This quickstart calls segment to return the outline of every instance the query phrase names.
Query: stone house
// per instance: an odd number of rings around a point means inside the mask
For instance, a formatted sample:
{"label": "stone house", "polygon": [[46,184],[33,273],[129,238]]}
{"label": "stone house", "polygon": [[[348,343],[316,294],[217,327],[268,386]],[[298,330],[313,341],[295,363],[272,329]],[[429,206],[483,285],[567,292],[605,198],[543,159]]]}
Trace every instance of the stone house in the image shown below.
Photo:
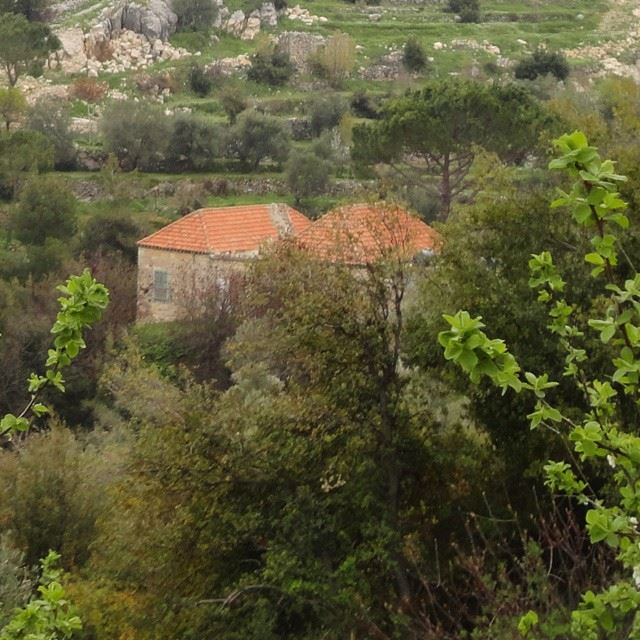
{"label": "stone house", "polygon": [[382,259],[390,258],[407,262],[433,255],[439,250],[441,243],[440,235],[431,227],[418,218],[397,205],[380,202],[378,203],[359,203],[336,208],[318,219],[299,235],[299,241],[302,247],[324,260],[351,265],[355,268],[362,267]]}
{"label": "stone house", "polygon": [[289,236],[300,236],[312,223],[301,213],[285,204],[261,204],[202,209],[191,213],[144,238],[138,242],[138,277],[137,316],[139,321],[170,321],[180,317],[188,305],[213,286],[225,286],[232,274],[244,272],[249,261],[254,259],[265,244]]}

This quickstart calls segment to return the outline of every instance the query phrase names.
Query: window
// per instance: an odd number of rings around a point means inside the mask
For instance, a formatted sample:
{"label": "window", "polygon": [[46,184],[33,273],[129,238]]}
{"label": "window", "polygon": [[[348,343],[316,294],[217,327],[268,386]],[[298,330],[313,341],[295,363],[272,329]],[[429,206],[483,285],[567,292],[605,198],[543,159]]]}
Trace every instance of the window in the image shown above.
{"label": "window", "polygon": [[170,291],[168,274],[165,270],[154,269],[153,300],[159,302],[168,302],[170,299]]}

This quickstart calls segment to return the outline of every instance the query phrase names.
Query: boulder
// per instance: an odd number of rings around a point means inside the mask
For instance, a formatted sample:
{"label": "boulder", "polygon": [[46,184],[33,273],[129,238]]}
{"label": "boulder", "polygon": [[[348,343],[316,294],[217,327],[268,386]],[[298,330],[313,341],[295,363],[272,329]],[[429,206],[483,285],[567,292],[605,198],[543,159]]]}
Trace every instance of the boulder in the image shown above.
{"label": "boulder", "polygon": [[245,22],[245,13],[241,10],[235,10],[229,17],[224,28],[229,33],[235,36],[240,36],[244,28]]}
{"label": "boulder", "polygon": [[165,41],[175,32],[177,24],[177,17],[166,0],[148,0],[144,2],[126,0],[112,8],[107,9],[102,15],[101,26],[111,37],[123,30],[128,30],[145,36],[149,41],[160,40]]}
{"label": "boulder", "polygon": [[260,17],[261,23],[263,27],[276,27],[278,18],[277,12],[273,3],[274,2],[266,2],[261,5],[260,11]]}
{"label": "boulder", "polygon": [[260,12],[256,10],[249,15],[243,29],[241,36],[241,40],[253,40],[260,31],[261,25],[261,21]]}

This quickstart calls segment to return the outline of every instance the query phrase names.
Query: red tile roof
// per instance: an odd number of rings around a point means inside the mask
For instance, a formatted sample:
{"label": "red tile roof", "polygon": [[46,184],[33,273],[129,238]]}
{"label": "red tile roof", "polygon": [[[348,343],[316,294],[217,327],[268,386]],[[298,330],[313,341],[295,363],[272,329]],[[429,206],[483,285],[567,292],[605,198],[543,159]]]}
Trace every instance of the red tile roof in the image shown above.
{"label": "red tile roof", "polygon": [[232,253],[257,251],[266,241],[276,239],[288,235],[298,235],[310,226],[311,222],[301,213],[285,204],[262,204],[200,209],[189,214],[139,241],[137,246],[196,253]]}
{"label": "red tile roof", "polygon": [[411,259],[421,251],[437,251],[440,244],[440,236],[435,230],[419,219],[398,206],[385,203],[370,204],[364,203],[338,208],[324,215],[311,225],[300,237],[301,245],[323,259],[350,264],[368,264],[389,255],[399,255],[404,259]]}

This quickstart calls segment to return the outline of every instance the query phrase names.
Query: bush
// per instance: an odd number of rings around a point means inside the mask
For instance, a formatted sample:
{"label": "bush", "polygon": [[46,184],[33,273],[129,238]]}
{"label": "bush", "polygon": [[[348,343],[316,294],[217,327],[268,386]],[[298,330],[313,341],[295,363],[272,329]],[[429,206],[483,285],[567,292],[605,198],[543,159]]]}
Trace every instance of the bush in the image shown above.
{"label": "bush", "polygon": [[218,127],[210,122],[206,117],[189,114],[178,115],[174,123],[169,148],[167,161],[168,169],[174,171],[200,171],[210,169],[219,153],[221,136]]}
{"label": "bush", "polygon": [[324,46],[315,55],[313,61],[313,66],[316,73],[328,81],[331,86],[338,87],[349,75],[355,64],[356,54],[355,43],[352,38],[346,34],[336,34],[330,38]]}
{"label": "bush", "polygon": [[140,236],[140,229],[129,211],[108,211],[94,214],[85,222],[80,241],[80,249],[91,254],[102,253],[118,253],[126,257],[131,263],[135,263],[137,254],[136,243]]}
{"label": "bush", "polygon": [[0,455],[0,505],[5,517],[4,523],[11,531],[16,543],[24,550],[27,567],[33,565],[52,548],[62,553],[66,567],[81,565],[88,559],[89,546],[94,540],[96,519],[105,504],[105,489],[117,475],[114,457],[81,442],[67,429],[56,427],[51,431],[41,434],[33,433],[17,450],[5,450]]}
{"label": "bush", "polygon": [[447,10],[458,15],[460,17],[460,21],[464,23],[475,23],[480,22],[480,9],[479,0],[449,0]]}
{"label": "bush", "polygon": [[256,170],[263,159],[269,158],[278,163],[284,162],[288,156],[290,144],[290,138],[285,125],[275,118],[252,111],[246,111],[240,115],[236,124],[231,131],[229,145],[231,154],[239,158],[244,166]]}
{"label": "bush", "polygon": [[203,66],[195,64],[190,67],[188,72],[187,81],[190,90],[199,97],[205,97],[211,93],[214,85],[213,81],[207,74]]}
{"label": "bush", "polygon": [[316,136],[324,131],[338,126],[343,116],[348,110],[348,104],[345,98],[337,94],[329,94],[324,96],[315,98],[311,103],[311,114],[310,121],[312,132]]}
{"label": "bush", "polygon": [[244,92],[238,87],[234,85],[225,86],[220,95],[220,102],[231,124],[235,123],[238,115],[249,107],[249,102]]}
{"label": "bush", "polygon": [[329,162],[308,151],[296,151],[291,155],[287,164],[286,173],[286,179],[289,189],[294,196],[297,204],[303,199],[312,196],[319,195],[325,192],[329,184],[330,171],[331,167]]}
{"label": "bush", "polygon": [[26,99],[22,93],[17,89],[13,87],[7,88],[0,88],[0,117],[4,120],[6,131],[9,131],[12,123],[18,121],[27,108],[27,104]]}
{"label": "bush", "polygon": [[515,78],[521,79],[533,80],[540,76],[551,74],[559,80],[564,80],[568,77],[570,70],[568,62],[564,54],[560,52],[554,52],[539,48],[530,56],[520,61],[515,68]]}
{"label": "bush", "polygon": [[173,10],[178,18],[178,29],[182,31],[205,31],[211,28],[216,17],[217,12],[217,8],[212,0],[173,0],[172,5]]}
{"label": "bush", "polygon": [[53,168],[54,152],[53,146],[43,134],[33,131],[21,129],[8,136],[0,136],[0,197],[12,198],[24,176],[29,172],[43,172]]}
{"label": "bush", "polygon": [[359,91],[352,96],[350,103],[351,111],[356,117],[372,119],[376,119],[380,117],[379,105],[378,102],[364,91]]}
{"label": "bush", "polygon": [[93,78],[82,76],[75,79],[69,88],[69,95],[74,98],[93,104],[100,102],[105,97],[108,90],[108,86],[105,82],[101,82]]}
{"label": "bush", "polygon": [[20,193],[18,206],[11,213],[11,227],[17,239],[25,244],[42,246],[48,238],[66,240],[70,239],[75,232],[77,223],[76,206],[76,199],[64,182],[53,176],[38,176],[30,178]]}
{"label": "bush", "polygon": [[256,82],[273,86],[281,86],[287,83],[293,74],[295,69],[287,53],[275,51],[271,52],[257,52],[251,58],[251,66],[247,73],[248,79]]}
{"label": "bush", "polygon": [[54,167],[59,170],[69,170],[74,168],[76,163],[76,152],[70,127],[71,121],[70,109],[67,103],[51,98],[44,98],[37,102],[28,113],[27,124],[28,129],[41,133],[52,143],[54,151]]}
{"label": "bush", "polygon": [[407,42],[403,50],[403,57],[402,59],[404,67],[411,72],[418,72],[424,70],[427,64],[427,57],[423,48],[416,38],[412,37]]}
{"label": "bush", "polygon": [[130,101],[113,102],[105,111],[101,121],[101,128],[104,139],[105,150],[109,153],[113,153],[117,158],[121,167],[126,170],[140,169],[146,171],[158,170],[165,158],[171,136],[173,126],[172,119],[166,115],[161,107]]}

